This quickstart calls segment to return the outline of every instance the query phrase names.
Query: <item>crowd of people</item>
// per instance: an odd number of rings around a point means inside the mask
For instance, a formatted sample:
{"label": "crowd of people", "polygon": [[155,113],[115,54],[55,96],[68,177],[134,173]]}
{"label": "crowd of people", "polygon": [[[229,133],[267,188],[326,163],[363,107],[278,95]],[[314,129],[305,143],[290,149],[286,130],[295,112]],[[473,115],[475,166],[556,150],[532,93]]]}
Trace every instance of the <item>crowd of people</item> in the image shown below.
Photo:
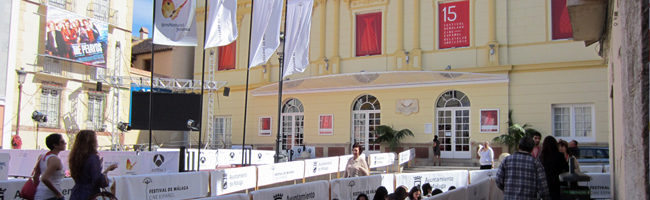
{"label": "crowd of people", "polygon": [[[379,186],[375,191],[375,193],[372,199],[375,200],[419,200],[439,194],[443,193],[443,191],[437,188],[433,189],[429,183],[424,183],[426,184],[414,186],[409,191],[406,186],[403,185],[396,188],[394,192],[389,194],[387,190],[384,186]],[[370,200],[366,194],[362,193],[356,197],[356,200]],[[449,186],[448,191],[454,190],[456,186]]]}

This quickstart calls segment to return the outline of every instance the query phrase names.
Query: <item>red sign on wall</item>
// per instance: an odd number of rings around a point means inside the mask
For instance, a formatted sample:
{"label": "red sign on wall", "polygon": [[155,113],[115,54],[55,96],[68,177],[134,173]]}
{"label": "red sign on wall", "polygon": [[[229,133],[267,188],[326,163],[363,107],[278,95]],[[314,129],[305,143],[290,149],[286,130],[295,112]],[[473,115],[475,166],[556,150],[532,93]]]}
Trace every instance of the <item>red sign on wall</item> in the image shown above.
{"label": "red sign on wall", "polygon": [[468,47],[470,44],[469,25],[469,0],[461,0],[463,1],[458,1],[439,3],[438,10],[439,18],[438,16],[439,32],[439,48],[442,49],[460,47]]}

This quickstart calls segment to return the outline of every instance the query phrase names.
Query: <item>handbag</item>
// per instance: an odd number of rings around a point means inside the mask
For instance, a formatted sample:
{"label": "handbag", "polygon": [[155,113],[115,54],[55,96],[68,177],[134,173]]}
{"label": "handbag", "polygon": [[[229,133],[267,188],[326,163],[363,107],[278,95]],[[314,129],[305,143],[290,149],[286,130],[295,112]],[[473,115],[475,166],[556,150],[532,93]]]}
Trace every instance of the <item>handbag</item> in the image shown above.
{"label": "handbag", "polygon": [[[42,155],[40,155],[37,160],[36,166],[34,168],[32,172],[32,177],[31,177],[27,180],[23,186],[20,191],[20,197],[21,197],[28,200],[32,200],[34,199],[38,183],[38,180],[34,182],[34,177],[38,178],[39,175],[40,177],[40,168],[39,170],[38,168]],[[38,169],[38,173],[36,172],[37,170]],[[33,175],[37,174],[37,176]]]}

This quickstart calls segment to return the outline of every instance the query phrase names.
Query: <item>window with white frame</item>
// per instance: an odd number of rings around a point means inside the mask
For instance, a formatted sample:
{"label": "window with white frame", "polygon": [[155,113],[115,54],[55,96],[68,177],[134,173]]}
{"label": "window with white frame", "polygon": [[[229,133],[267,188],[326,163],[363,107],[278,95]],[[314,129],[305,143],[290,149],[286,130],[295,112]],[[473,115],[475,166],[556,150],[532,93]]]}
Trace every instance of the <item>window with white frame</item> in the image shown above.
{"label": "window with white frame", "polygon": [[100,94],[89,94],[88,97],[88,129],[97,130],[101,130],[103,127],[103,123],[104,103],[103,105],[104,100],[104,96]]}
{"label": "window with white frame", "polygon": [[554,104],[552,107],[552,129],[554,137],[563,138],[569,140],[574,139],[579,140],[593,140],[595,136],[594,130],[595,126],[595,113],[593,104]]}
{"label": "window with white frame", "polygon": [[56,88],[47,87],[43,87],[42,90],[40,102],[41,104],[39,112],[46,114],[47,118],[47,121],[39,124],[41,126],[54,128],[58,128],[59,115],[60,105],[60,94],[61,90]]}
{"label": "window with white frame", "polygon": [[231,144],[231,116],[216,116],[215,119],[215,128],[213,134],[213,142],[215,146],[222,148],[230,148]]}

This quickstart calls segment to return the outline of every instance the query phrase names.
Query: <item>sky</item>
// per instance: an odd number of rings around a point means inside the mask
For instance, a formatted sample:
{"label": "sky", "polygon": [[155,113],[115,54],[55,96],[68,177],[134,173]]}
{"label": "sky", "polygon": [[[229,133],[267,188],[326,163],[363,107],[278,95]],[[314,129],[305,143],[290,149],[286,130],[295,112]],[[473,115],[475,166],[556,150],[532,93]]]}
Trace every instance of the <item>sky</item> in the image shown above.
{"label": "sky", "polygon": [[153,0],[134,0],[133,12],[133,16],[132,35],[139,37],[139,31],[141,27],[146,27],[150,33],[149,38],[151,38],[153,31],[152,26],[152,22]]}

